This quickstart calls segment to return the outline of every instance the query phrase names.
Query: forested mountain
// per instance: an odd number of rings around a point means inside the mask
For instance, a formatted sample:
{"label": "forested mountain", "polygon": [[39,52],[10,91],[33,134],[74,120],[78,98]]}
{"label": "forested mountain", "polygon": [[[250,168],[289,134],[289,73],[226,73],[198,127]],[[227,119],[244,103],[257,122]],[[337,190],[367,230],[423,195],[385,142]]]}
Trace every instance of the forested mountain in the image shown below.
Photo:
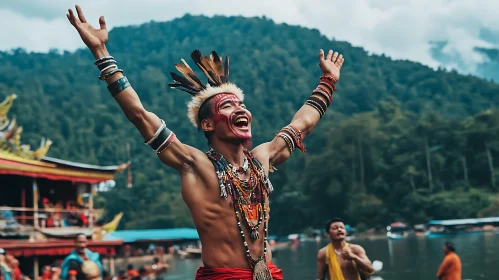
{"label": "forested mountain", "polygon": [[[116,28],[111,31],[108,48],[135,88],[147,109],[159,115],[184,143],[207,150],[206,138],[194,129],[186,117],[188,94],[172,90],[167,85],[171,80],[169,73],[182,57],[190,61],[190,52],[197,47],[206,54],[212,50],[231,57],[231,79],[246,92],[246,104],[253,114],[253,145],[270,140],[279,129],[288,123],[318,83],[320,72],[318,65],[318,49],[331,49],[342,52],[346,59],[332,106],[313,132],[305,141],[308,151],[305,155],[298,151],[271,176],[276,190],[271,199],[272,215],[271,231],[278,234],[301,230],[310,227],[321,227],[324,220],[332,216],[343,216],[349,223],[362,227],[383,226],[397,218],[412,223],[424,222],[430,218],[457,218],[499,214],[499,201],[494,202],[499,184],[498,176],[499,132],[499,85],[471,76],[465,76],[443,70],[434,70],[414,62],[392,60],[386,56],[369,55],[364,49],[339,41],[332,41],[315,30],[275,23],[265,18],[187,16],[165,23],[152,22],[138,26]],[[175,171],[163,166],[125,117],[107,91],[105,84],[97,79],[98,71],[88,50],[42,54],[14,50],[0,54],[0,97],[14,93],[18,95],[13,111],[24,128],[23,141],[36,146],[42,135],[54,141],[48,155],[65,159],[103,165],[127,161],[126,144],[130,143],[133,166],[133,189],[126,189],[126,174],[119,175],[117,186],[99,200],[106,208],[109,216],[123,210],[125,214],[121,228],[162,228],[193,225],[179,192],[179,177]]]}

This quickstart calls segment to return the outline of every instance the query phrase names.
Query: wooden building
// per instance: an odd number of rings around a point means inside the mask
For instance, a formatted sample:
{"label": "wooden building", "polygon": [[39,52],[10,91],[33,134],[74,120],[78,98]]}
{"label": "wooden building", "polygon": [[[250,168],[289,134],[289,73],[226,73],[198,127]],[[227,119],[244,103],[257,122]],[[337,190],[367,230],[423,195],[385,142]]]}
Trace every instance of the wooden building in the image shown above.
{"label": "wooden building", "polygon": [[39,148],[32,152],[28,145],[22,145],[20,140],[22,129],[17,123],[15,118],[9,119],[7,115],[16,97],[11,94],[0,105],[0,245],[7,253],[16,256],[20,261],[22,271],[35,277],[40,275],[40,266],[50,264],[55,260],[64,258],[73,248],[75,235],[83,233],[89,237],[89,249],[110,257],[124,241],[118,240],[109,241],[102,240],[103,230],[111,231],[115,229],[122,215],[120,215],[109,224],[97,223],[103,213],[101,209],[95,209],[93,201],[97,184],[106,183],[112,184],[115,174],[129,167],[127,163],[113,166],[99,166],[67,161],[46,156],[51,144],[50,140],[43,139]]}

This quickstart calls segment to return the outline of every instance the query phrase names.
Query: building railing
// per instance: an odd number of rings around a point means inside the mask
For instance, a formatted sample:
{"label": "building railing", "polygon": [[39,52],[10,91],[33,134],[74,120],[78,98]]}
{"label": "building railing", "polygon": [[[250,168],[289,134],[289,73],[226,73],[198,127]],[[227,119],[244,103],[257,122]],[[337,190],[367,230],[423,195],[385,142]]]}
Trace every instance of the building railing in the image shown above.
{"label": "building railing", "polygon": [[82,227],[93,227],[96,220],[103,215],[103,209],[75,209],[47,208],[39,209],[24,207],[10,207],[2,206],[0,209],[0,228],[6,227],[23,226],[32,226],[36,228],[77,226]]}

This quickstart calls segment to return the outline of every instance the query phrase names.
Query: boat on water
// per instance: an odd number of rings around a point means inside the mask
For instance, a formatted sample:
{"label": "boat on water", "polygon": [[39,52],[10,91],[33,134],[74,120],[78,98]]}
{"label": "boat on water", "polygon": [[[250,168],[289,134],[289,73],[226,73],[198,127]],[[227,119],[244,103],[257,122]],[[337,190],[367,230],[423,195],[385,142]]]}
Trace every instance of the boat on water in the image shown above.
{"label": "boat on water", "polygon": [[408,235],[408,227],[405,223],[399,222],[395,222],[386,227],[387,231],[386,235],[389,239],[394,240],[398,240],[405,239]]}
{"label": "boat on water", "polygon": [[429,227],[425,234],[427,238],[438,238],[445,237],[468,234],[480,234],[486,231],[495,231],[499,225],[499,217],[487,217],[489,218],[466,219],[440,220],[433,220],[428,223]]}

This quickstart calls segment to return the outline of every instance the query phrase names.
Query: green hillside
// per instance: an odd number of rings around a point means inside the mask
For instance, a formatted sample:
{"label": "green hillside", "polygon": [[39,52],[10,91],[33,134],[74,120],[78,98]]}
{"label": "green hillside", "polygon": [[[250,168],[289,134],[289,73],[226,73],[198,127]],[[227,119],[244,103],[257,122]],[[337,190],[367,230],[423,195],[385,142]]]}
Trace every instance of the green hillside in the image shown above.
{"label": "green hillside", "polygon": [[[283,24],[278,25],[265,18],[219,17],[186,17],[163,23],[152,22],[138,26],[116,28],[111,31],[108,47],[140,96],[145,106],[165,120],[183,142],[207,150],[205,137],[191,126],[186,117],[187,94],[169,89],[169,73],[182,57],[187,59],[192,49],[199,48],[204,54],[216,49],[219,54],[231,56],[231,79],[246,92],[246,104],[253,114],[253,144],[270,140],[279,129],[288,123],[316,85],[319,77],[318,52],[320,48],[343,52],[346,59],[333,103],[329,111],[305,143],[309,152],[301,155],[299,151],[271,177],[277,190],[272,198],[272,233],[283,233],[321,226],[323,221],[332,216],[344,216],[349,223],[362,227],[383,226],[397,218],[413,223],[423,222],[430,218],[456,218],[480,215],[499,214],[499,202],[493,203],[499,184],[499,167],[494,168],[494,158],[499,158],[499,111],[495,109],[499,102],[499,85],[474,77],[441,70],[436,71],[417,63],[406,61],[396,61],[384,56],[369,55],[364,49],[339,41],[331,41],[317,31]],[[0,97],[15,93],[19,96],[13,109],[24,129],[23,141],[36,146],[43,135],[55,141],[48,155],[87,163],[104,165],[127,161],[125,145],[130,142],[133,161],[134,188],[126,189],[125,174],[118,176],[118,186],[99,200],[110,216],[123,210],[125,217],[121,226],[127,228],[158,228],[193,225],[179,194],[179,175],[161,164],[122,113],[101,82],[89,51],[40,54],[14,50],[0,54]]]}

